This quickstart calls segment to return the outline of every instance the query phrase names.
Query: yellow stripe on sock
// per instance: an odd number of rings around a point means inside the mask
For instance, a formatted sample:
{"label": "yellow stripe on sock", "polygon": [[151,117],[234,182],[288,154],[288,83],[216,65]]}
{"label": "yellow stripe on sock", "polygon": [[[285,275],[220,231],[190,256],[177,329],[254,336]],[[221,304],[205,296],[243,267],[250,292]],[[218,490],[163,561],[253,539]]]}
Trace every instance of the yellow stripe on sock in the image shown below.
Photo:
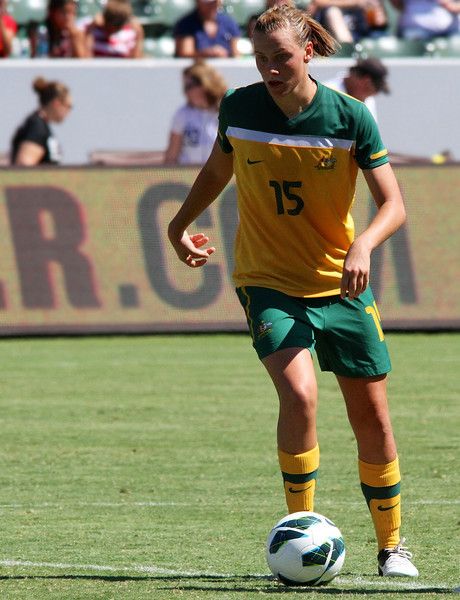
{"label": "yellow stripe on sock", "polygon": [[366,463],[366,462],[359,460],[359,474],[361,482],[369,486],[376,487],[387,487],[397,484],[400,480],[399,460],[397,456],[394,461],[382,465]]}

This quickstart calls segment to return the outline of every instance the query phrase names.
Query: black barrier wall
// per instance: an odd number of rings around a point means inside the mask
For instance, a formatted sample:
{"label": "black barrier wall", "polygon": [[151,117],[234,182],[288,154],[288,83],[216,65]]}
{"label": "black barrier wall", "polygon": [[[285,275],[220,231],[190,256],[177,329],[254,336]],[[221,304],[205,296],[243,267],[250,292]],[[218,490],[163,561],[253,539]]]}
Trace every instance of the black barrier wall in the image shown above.
{"label": "black barrier wall", "polygon": [[[230,184],[215,203],[198,220],[195,227],[209,235],[217,250],[205,268],[191,270],[177,260],[167,240],[166,225],[185,197],[197,173],[197,169],[153,168],[50,168],[0,171],[0,226],[3,243],[0,265],[0,335],[79,333],[246,330],[246,324],[231,282],[233,240],[237,226],[236,193],[234,185]],[[460,278],[460,242],[457,232],[460,225],[457,196],[460,185],[460,165],[394,167],[405,198],[408,215],[407,223],[385,244],[374,252],[372,266],[372,286],[378,302],[384,326],[393,329],[431,329],[460,328],[460,299],[458,282]],[[360,177],[353,212],[358,232],[372,219],[375,210],[364,181]]]}

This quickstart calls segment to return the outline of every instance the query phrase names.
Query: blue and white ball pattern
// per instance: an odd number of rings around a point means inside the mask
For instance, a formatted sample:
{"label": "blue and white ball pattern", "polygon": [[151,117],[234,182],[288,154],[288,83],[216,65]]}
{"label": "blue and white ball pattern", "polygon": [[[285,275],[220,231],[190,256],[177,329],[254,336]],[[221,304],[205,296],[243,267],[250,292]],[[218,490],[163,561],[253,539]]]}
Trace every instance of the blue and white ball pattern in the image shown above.
{"label": "blue and white ball pattern", "polygon": [[306,585],[313,586],[327,583],[340,573],[345,559],[345,545],[341,532],[333,522],[324,516],[314,512],[302,511],[287,515],[275,524],[267,539],[266,551],[267,563],[272,573],[283,583],[287,585]]}

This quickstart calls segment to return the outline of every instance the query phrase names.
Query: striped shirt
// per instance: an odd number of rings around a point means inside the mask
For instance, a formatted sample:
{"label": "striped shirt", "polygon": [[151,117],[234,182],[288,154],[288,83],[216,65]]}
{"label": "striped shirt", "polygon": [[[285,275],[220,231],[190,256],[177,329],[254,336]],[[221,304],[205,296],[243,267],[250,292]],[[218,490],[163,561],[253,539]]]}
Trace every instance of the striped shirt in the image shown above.
{"label": "striped shirt", "polygon": [[91,32],[94,38],[93,53],[93,57],[124,58],[132,58],[136,47],[137,39],[137,33],[134,27],[128,23],[115,33],[109,33],[101,26],[91,26]]}

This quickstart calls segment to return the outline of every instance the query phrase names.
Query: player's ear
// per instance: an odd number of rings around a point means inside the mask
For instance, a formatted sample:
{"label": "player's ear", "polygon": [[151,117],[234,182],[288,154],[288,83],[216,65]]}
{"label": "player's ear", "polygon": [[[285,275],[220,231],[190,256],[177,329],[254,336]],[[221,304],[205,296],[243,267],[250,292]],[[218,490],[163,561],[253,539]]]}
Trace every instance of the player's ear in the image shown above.
{"label": "player's ear", "polygon": [[313,43],[310,41],[308,41],[305,47],[304,56],[304,62],[308,64],[313,57],[314,53]]}

